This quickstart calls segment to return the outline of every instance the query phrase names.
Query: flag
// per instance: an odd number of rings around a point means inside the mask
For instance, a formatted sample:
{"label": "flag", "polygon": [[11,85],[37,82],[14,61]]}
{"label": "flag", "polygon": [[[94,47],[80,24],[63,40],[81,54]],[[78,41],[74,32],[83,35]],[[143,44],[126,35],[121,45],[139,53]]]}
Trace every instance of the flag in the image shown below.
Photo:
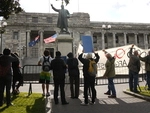
{"label": "flag", "polygon": [[44,40],[44,41],[46,44],[52,42],[54,42],[56,40],[57,36],[57,34],[54,34],[54,35],[45,39]]}
{"label": "flag", "polygon": [[37,42],[38,44],[39,40],[39,36],[37,36],[37,38],[36,36],[34,40],[29,42],[29,47],[32,47],[36,45]]}

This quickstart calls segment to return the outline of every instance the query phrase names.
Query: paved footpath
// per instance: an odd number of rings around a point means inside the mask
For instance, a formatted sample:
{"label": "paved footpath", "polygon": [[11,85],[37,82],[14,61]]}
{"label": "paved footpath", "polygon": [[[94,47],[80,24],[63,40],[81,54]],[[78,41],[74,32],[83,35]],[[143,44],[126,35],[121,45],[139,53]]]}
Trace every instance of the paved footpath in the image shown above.
{"label": "paved footpath", "polygon": [[[53,85],[50,85],[51,95],[49,98],[46,98],[46,113],[150,113],[150,102],[147,101],[143,99],[135,97],[131,95],[124,93],[123,90],[128,89],[128,83],[124,84],[116,84],[115,87],[116,85],[117,98],[115,99],[111,99],[107,97],[108,96],[103,93],[107,91],[107,85],[97,86],[96,85],[97,95],[96,105],[82,106],[80,104],[83,100],[83,87],[80,87],[80,94],[79,99],[71,99],[70,96],[69,85],[66,85],[65,88],[66,96],[66,100],[70,103],[67,105],[61,105],[61,103],[57,105],[54,104],[53,95]],[[33,92],[35,92],[42,93],[41,86],[42,85],[33,85]],[[20,88],[20,91],[27,92],[28,90],[28,85],[24,85],[24,86]],[[144,85],[144,83],[140,83],[140,85]]]}

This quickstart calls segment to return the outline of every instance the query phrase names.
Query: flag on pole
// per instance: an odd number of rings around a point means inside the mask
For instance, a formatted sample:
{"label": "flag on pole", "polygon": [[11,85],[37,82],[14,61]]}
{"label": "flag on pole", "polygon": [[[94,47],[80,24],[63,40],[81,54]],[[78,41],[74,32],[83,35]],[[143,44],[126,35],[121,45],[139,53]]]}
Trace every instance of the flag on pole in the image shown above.
{"label": "flag on pole", "polygon": [[35,38],[33,41],[31,41],[28,43],[29,47],[32,47],[36,45],[36,42],[37,44],[40,40],[39,41],[40,37],[38,36],[36,37]]}
{"label": "flag on pole", "polygon": [[45,39],[44,40],[44,41],[46,44],[51,42],[55,42],[56,38],[57,38],[57,34],[53,34],[55,35],[49,37]]}

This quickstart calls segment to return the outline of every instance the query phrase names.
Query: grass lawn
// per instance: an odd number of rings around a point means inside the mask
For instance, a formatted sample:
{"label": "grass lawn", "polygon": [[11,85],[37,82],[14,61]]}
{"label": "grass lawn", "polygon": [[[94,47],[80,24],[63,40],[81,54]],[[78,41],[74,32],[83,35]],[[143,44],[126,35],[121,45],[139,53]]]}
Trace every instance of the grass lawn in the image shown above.
{"label": "grass lawn", "polygon": [[5,103],[1,108],[0,106],[0,113],[45,113],[45,100],[43,96],[42,98],[42,95],[38,93],[32,93],[29,97],[28,95],[27,97],[28,93],[19,93],[21,94],[12,97],[12,102],[14,105],[15,106],[11,106],[7,108]]}
{"label": "grass lawn", "polygon": [[149,96],[150,98],[150,90],[145,90],[149,87],[143,87],[145,86],[139,88],[141,89],[140,95]]}

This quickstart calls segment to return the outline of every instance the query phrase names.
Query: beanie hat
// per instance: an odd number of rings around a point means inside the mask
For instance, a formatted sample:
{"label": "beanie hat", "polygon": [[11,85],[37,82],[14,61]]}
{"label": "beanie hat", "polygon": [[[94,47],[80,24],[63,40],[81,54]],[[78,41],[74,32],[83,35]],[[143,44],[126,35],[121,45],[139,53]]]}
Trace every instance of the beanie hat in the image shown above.
{"label": "beanie hat", "polygon": [[88,59],[92,58],[92,53],[88,53],[86,56],[86,59]]}
{"label": "beanie hat", "polygon": [[59,56],[60,58],[61,54],[60,51],[56,51],[56,56]]}

